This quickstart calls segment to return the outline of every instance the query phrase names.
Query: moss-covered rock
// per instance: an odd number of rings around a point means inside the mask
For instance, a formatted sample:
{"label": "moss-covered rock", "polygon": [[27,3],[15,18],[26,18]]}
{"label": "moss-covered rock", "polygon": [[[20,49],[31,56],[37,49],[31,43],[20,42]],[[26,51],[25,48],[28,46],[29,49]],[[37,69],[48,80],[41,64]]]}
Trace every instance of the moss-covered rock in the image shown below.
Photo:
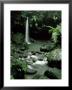
{"label": "moss-covered rock", "polygon": [[47,53],[46,55],[48,60],[48,66],[52,67],[56,67],[61,69],[61,49],[57,48],[58,49],[52,50],[52,51]]}
{"label": "moss-covered rock", "polygon": [[47,71],[43,74],[46,76],[51,79],[59,79],[55,76],[57,75],[54,75],[52,72],[48,71]]}
{"label": "moss-covered rock", "polygon": [[37,71],[33,69],[27,69],[26,74],[35,74]]}
{"label": "moss-covered rock", "polygon": [[45,71],[44,75],[51,79],[61,79],[61,70],[60,70],[56,68],[52,68],[52,69]]}
{"label": "moss-covered rock", "polygon": [[55,48],[55,44],[54,43],[48,42],[48,44],[47,45],[43,45],[40,49],[40,51],[44,52],[48,52],[54,49]]}
{"label": "moss-covered rock", "polygon": [[52,61],[50,60],[56,61],[57,59],[57,61],[61,60],[61,49],[57,48],[55,49],[50,52],[46,53],[46,55],[48,59],[48,61]]}

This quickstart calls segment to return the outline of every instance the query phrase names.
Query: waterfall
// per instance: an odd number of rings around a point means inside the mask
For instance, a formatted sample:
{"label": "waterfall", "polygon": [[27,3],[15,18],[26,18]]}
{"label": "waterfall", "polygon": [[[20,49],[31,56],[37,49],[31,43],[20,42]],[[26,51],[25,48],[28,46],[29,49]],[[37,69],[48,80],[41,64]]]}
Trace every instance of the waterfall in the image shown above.
{"label": "waterfall", "polygon": [[29,39],[29,28],[28,17],[27,18],[26,22],[26,26],[25,37],[25,42],[28,44],[30,44]]}

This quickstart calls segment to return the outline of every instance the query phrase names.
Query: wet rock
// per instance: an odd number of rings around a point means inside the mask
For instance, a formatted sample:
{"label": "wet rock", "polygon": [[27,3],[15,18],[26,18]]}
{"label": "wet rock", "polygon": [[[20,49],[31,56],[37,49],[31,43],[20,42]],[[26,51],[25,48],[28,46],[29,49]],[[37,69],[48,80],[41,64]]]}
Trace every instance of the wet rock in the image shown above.
{"label": "wet rock", "polygon": [[40,51],[44,52],[48,52],[47,48],[46,47],[42,47],[41,46]]}
{"label": "wet rock", "polygon": [[45,76],[37,73],[37,74],[34,75],[32,79],[47,79],[49,78]]}
{"label": "wet rock", "polygon": [[34,55],[32,55],[29,57],[36,61],[38,60],[38,56]]}
{"label": "wet rock", "polygon": [[25,50],[25,49],[24,47],[19,50],[23,51]]}
{"label": "wet rock", "polygon": [[16,55],[19,55],[20,58],[24,57],[23,56],[21,53]]}
{"label": "wet rock", "polygon": [[33,63],[33,65],[47,65],[48,61],[35,61],[37,62]]}
{"label": "wet rock", "polygon": [[27,58],[27,56],[25,55],[22,56],[25,58]]}
{"label": "wet rock", "polygon": [[32,69],[34,68],[30,65],[28,65],[28,69]]}
{"label": "wet rock", "polygon": [[54,43],[48,43],[48,45],[45,45],[40,48],[40,51],[44,52],[48,52],[54,49],[55,46]]}
{"label": "wet rock", "polygon": [[31,51],[32,55],[35,55],[37,53],[35,51]]}
{"label": "wet rock", "polygon": [[41,75],[39,74],[35,74],[32,79],[40,79]]}
{"label": "wet rock", "polygon": [[42,54],[42,53],[38,51],[39,52],[36,51],[37,54]]}
{"label": "wet rock", "polygon": [[38,71],[32,69],[27,69],[26,74],[34,74]]}
{"label": "wet rock", "polygon": [[38,59],[41,61],[43,61],[44,56],[41,54],[39,56],[38,54]]}
{"label": "wet rock", "polygon": [[52,72],[51,71],[47,71],[43,74],[46,76],[51,79],[58,79],[56,75]]}
{"label": "wet rock", "polygon": [[37,59],[40,61],[43,61],[43,59],[41,58]]}
{"label": "wet rock", "polygon": [[43,75],[38,79],[47,79],[49,78]]}
{"label": "wet rock", "polygon": [[45,57],[44,56],[43,61],[47,61],[47,57]]}
{"label": "wet rock", "polygon": [[36,55],[31,55],[33,54],[29,52],[27,58],[28,60],[32,60],[34,62],[38,60],[38,56]]}
{"label": "wet rock", "polygon": [[32,59],[28,59],[26,61],[28,65],[29,63],[29,65],[33,64],[33,63]]}
{"label": "wet rock", "polygon": [[54,61],[50,60],[52,61],[48,61],[48,66],[52,67],[56,67],[60,69],[61,69],[61,64],[62,66],[61,61],[62,60],[56,61],[58,60]]}
{"label": "wet rock", "polygon": [[46,76],[51,79],[61,79],[61,70],[60,70],[56,68],[51,68],[47,70],[46,70],[44,74]]}

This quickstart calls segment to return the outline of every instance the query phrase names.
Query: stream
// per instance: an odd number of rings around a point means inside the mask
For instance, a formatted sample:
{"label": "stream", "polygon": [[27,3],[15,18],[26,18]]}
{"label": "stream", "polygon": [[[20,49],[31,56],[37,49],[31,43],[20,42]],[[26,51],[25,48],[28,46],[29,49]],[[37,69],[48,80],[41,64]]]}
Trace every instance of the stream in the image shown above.
{"label": "stream", "polygon": [[[18,47],[19,48],[16,47],[14,48],[17,48],[16,51],[14,51],[15,53],[14,55],[14,52],[12,56],[14,57],[18,56],[16,57],[23,62],[25,61],[27,64],[27,70],[25,74],[25,79],[60,79],[61,77],[61,69],[60,69],[55,66],[54,67],[50,66],[49,67],[49,62],[47,57],[45,55],[46,52],[44,52],[40,51],[40,47],[47,45],[48,42],[39,42],[41,41],[37,42],[39,41],[36,42],[29,44],[28,48],[29,46],[28,50],[23,50],[23,48],[22,47]],[[56,53],[55,52],[57,53],[56,54],[58,54],[59,52],[59,54],[59,55],[56,56],[54,55],[54,57],[51,55],[53,58],[53,59],[56,58],[57,58],[58,61],[58,59],[61,60],[59,59],[60,55],[59,51],[60,53],[60,49],[58,49],[56,50],[58,51],[54,51],[54,54]],[[13,49],[12,52],[14,50],[16,49]],[[57,62],[56,66],[58,64]]]}

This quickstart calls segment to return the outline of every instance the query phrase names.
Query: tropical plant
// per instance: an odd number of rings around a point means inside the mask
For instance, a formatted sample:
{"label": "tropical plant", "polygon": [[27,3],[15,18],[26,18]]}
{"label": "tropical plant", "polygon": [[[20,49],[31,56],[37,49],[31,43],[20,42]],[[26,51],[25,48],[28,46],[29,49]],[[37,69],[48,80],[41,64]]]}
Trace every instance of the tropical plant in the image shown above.
{"label": "tropical plant", "polygon": [[61,26],[59,25],[58,24],[56,28],[49,26],[47,27],[50,27],[49,33],[53,34],[52,35],[52,37],[51,38],[54,43],[58,43],[58,41],[62,42],[60,41],[61,37]]}
{"label": "tropical plant", "polygon": [[26,71],[27,71],[27,65],[26,61],[23,61],[19,59],[15,58],[14,57],[11,61],[11,76],[12,74],[13,78],[18,79],[22,79],[26,76],[24,76]]}

